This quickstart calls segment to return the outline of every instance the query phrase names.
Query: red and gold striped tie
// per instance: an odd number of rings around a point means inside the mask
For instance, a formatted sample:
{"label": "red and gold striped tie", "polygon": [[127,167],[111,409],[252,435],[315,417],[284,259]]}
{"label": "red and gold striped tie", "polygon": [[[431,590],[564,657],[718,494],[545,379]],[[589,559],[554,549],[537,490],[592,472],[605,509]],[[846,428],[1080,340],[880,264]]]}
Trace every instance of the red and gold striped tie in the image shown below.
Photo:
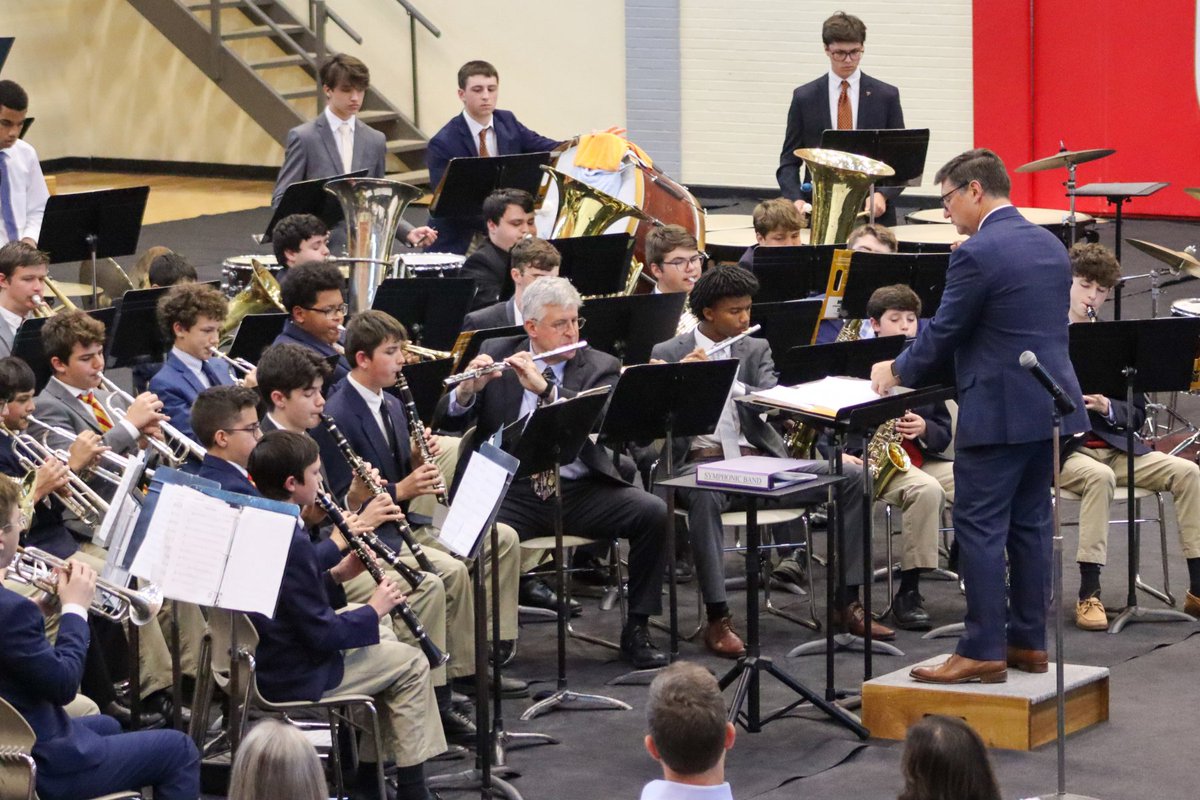
{"label": "red and gold striped tie", "polygon": [[98,426],[102,433],[106,433],[113,428],[113,424],[103,407],[96,398],[92,391],[87,392],[79,395],[79,399],[91,408],[95,417]]}

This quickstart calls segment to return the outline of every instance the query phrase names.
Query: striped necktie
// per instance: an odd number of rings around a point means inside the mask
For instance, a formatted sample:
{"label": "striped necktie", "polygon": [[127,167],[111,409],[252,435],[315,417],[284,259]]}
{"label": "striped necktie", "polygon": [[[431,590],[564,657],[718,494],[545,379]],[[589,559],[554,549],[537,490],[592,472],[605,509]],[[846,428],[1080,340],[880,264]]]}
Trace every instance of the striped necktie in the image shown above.
{"label": "striped necktie", "polygon": [[92,391],[88,391],[79,395],[79,399],[92,409],[96,422],[102,433],[106,433],[113,428],[113,423],[101,404],[97,399]]}
{"label": "striped necktie", "polygon": [[837,106],[837,129],[842,130],[846,130],[853,129],[853,124],[852,107],[848,94],[848,90],[850,85],[848,81],[843,80]]}
{"label": "striped necktie", "polygon": [[8,241],[14,242],[19,240],[19,229],[16,222],[12,204],[12,198],[10,186],[10,174],[8,168],[9,152],[0,151],[0,214]]}

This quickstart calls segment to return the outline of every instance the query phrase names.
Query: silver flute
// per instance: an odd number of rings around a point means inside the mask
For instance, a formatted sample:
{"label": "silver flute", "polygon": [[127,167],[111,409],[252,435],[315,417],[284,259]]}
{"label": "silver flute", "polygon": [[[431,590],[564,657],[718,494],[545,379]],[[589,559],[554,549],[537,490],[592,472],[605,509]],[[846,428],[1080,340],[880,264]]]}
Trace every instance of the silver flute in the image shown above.
{"label": "silver flute", "polygon": [[[463,382],[476,379],[485,375],[510,369],[510,365],[504,361],[499,361],[491,364],[452,375],[443,380],[444,386],[448,388]],[[539,361],[588,347],[588,343],[585,339],[575,343],[541,353],[532,355],[533,361]]]}
{"label": "silver flute", "polygon": [[704,351],[706,358],[711,357],[722,350],[732,346],[739,341],[755,333],[761,329],[761,325],[757,324],[752,326],[740,334],[716,343]]}

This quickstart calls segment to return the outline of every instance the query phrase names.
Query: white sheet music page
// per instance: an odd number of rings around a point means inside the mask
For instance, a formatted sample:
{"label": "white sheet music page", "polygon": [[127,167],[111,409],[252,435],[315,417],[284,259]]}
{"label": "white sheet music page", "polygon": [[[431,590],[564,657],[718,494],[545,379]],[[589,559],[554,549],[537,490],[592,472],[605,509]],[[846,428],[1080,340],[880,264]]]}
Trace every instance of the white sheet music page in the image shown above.
{"label": "white sheet music page", "polygon": [[156,584],[161,584],[166,568],[166,560],[168,549],[169,531],[174,523],[172,514],[166,512],[177,507],[187,492],[186,487],[176,484],[164,484],[161,490],[159,502],[163,511],[154,513],[150,519],[144,539],[131,565],[130,572],[138,577]]}
{"label": "white sheet music page", "polygon": [[830,376],[819,380],[789,387],[779,386],[753,393],[752,397],[760,398],[771,404],[834,416],[841,409],[877,400],[879,396],[873,391],[869,380],[844,377]]}
{"label": "white sheet music page", "polygon": [[501,465],[478,453],[473,453],[468,464],[442,528],[440,538],[443,544],[458,556],[470,557],[478,538],[485,528],[506,489],[510,473]]}
{"label": "white sheet music page", "polygon": [[229,555],[220,594],[214,603],[221,608],[247,612],[256,612],[273,617],[296,520],[294,516],[248,506],[241,509]]}
{"label": "white sheet music page", "polygon": [[[151,523],[158,522],[160,515],[165,515],[169,523],[165,567],[160,584],[165,596],[177,600],[209,606],[214,605],[222,587],[230,544],[238,523],[239,509],[221,500],[209,497],[189,487],[164,486]],[[175,492],[168,494],[167,489],[177,489],[178,499],[174,498]]]}

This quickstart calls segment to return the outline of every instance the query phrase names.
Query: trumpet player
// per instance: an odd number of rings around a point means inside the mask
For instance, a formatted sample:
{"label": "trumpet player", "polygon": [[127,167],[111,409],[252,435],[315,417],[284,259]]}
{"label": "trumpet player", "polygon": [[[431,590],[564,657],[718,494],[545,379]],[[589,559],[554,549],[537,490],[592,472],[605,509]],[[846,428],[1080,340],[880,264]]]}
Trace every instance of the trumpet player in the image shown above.
{"label": "trumpet player", "polygon": [[[228,302],[221,292],[206,284],[187,283],[174,286],[158,300],[157,319],[165,340],[174,343],[163,365],[150,381],[149,388],[163,402],[163,412],[172,421],[172,425],[188,437],[195,438],[190,423],[190,409],[196,398],[204,389],[219,385],[231,385],[238,382],[227,362],[212,355],[220,339],[220,330],[228,310]],[[253,389],[256,374],[252,371],[242,379],[244,384]]]}
{"label": "trumpet player", "polygon": [[281,301],[289,317],[274,344],[289,343],[300,345],[314,351],[324,358],[336,359],[330,379],[326,385],[327,393],[349,373],[350,367],[341,344],[342,326],[347,310],[342,291],[345,282],[336,266],[325,263],[309,263],[290,269],[281,289]]}
{"label": "trumpet player", "polygon": [[[410,440],[410,427],[401,401],[383,390],[394,385],[404,361],[404,344],[407,337],[402,323],[382,312],[370,310],[355,316],[347,327],[347,355],[354,365],[348,377],[332,393],[325,408],[356,453],[378,470],[392,499],[406,510],[412,528],[419,529],[429,518],[414,511],[422,499],[430,498],[448,483],[437,463],[421,461],[418,443]],[[474,615],[473,588],[466,564],[441,549],[430,547],[425,550],[445,583],[447,600],[447,647],[452,659],[446,668],[449,679],[465,687],[474,671]],[[520,554],[516,532],[505,526],[500,534],[501,596],[502,637],[516,638],[517,594]],[[332,488],[339,493],[350,485],[351,472],[344,459],[328,440],[322,439]],[[448,710],[449,691],[440,702],[448,734],[464,727]],[[442,455],[442,444],[457,444],[457,440],[436,439],[425,429],[426,444],[434,459]],[[503,688],[512,697],[524,696],[528,690],[523,682],[507,679]],[[400,552],[405,552],[403,543],[380,531],[379,535]],[[422,531],[422,546],[436,543],[435,535]],[[485,570],[490,567],[490,558],[485,558]],[[432,504],[425,509],[432,514]]]}
{"label": "trumpet player", "polygon": [[[377,798],[376,763],[380,760],[397,765],[395,797],[405,800],[431,800],[424,776],[424,762],[447,749],[438,716],[428,661],[419,649],[397,640],[386,618],[406,598],[400,586],[386,577],[373,591],[365,604],[334,613],[338,588],[364,571],[364,563],[352,552],[332,564],[321,558],[299,522],[289,549],[280,592],[282,599],[273,618],[250,615],[261,640],[256,652],[258,685],[265,698],[274,701],[316,700],[332,694],[367,694],[374,697],[380,713],[381,743],[369,733],[362,735],[357,798]],[[313,505],[320,487],[321,465],[318,448],[311,438],[288,431],[272,431],[254,448],[248,463],[264,496],[306,507]],[[368,530],[354,514],[346,515],[352,530]]]}
{"label": "trumpet player", "polygon": [[[155,797],[167,800],[193,800],[199,796],[199,756],[194,744],[184,733],[172,730],[123,733],[117,720],[101,715],[70,719],[64,707],[77,695],[90,638],[86,614],[96,590],[97,572],[82,562],[72,561],[57,576],[57,592],[62,608],[57,637],[53,646],[47,639],[41,611],[34,602],[5,587],[0,587],[0,695],[24,717],[37,737],[32,751],[37,767],[36,794],[45,800],[62,800],[153,787]],[[0,568],[6,570],[14,556],[22,525],[18,486],[13,481],[0,481]]]}
{"label": "trumpet player", "polygon": [[49,256],[26,241],[13,241],[0,246],[0,357],[11,355],[16,330],[41,304],[46,290],[45,282],[48,272]]}

